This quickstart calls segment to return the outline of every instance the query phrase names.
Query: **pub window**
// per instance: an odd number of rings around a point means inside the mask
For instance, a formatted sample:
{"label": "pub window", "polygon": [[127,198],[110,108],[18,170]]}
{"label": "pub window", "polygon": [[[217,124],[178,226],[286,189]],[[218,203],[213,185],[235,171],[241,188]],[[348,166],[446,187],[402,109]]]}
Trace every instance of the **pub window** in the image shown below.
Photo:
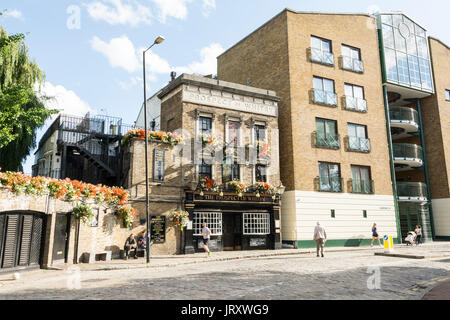
{"label": "pub window", "polygon": [[270,234],[270,217],[269,213],[243,213],[243,235],[263,235]]}
{"label": "pub window", "polygon": [[225,183],[231,181],[239,181],[240,179],[240,165],[237,163],[235,162],[231,164],[223,164],[222,168],[223,170],[222,175],[223,173],[223,182]]}
{"label": "pub window", "polygon": [[255,125],[254,128],[255,137],[255,141],[267,141],[266,128],[265,126],[261,125]]}
{"label": "pub window", "polygon": [[200,164],[198,167],[198,172],[199,176],[205,176],[209,178],[210,179],[212,179],[212,165],[210,164],[206,164],[203,159],[201,166]]}
{"label": "pub window", "polygon": [[265,165],[256,165],[255,168],[255,178],[256,182],[267,182],[267,166]]}
{"label": "pub window", "polygon": [[199,133],[201,134],[205,134],[207,135],[212,133],[212,119],[208,117],[199,117]]}
{"label": "pub window", "polygon": [[194,235],[199,236],[201,235],[202,223],[206,222],[207,227],[211,230],[211,235],[218,236],[222,235],[222,212],[194,212],[193,217],[193,229]]}
{"label": "pub window", "polygon": [[154,166],[153,164],[154,172],[154,181],[164,181],[164,175],[165,155],[165,150],[155,149],[154,150]]}
{"label": "pub window", "polygon": [[241,123],[237,121],[228,121],[227,125],[228,131],[227,143],[227,147],[235,148],[239,146],[240,144],[240,131]]}

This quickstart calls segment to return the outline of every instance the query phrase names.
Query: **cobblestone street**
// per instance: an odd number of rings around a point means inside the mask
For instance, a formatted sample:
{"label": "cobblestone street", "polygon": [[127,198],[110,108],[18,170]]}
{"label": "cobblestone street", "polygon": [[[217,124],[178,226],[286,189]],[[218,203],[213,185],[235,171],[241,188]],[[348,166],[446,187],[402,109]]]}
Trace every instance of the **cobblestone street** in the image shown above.
{"label": "cobblestone street", "polygon": [[[364,251],[330,252],[323,258],[317,258],[314,254],[288,255],[197,263],[149,268],[113,270],[83,270],[77,273],[74,265],[67,270],[40,270],[24,274],[20,280],[8,281],[4,276],[0,276],[0,299],[166,299],[250,299],[254,300],[267,299],[420,299],[433,287],[450,279],[450,257],[429,257],[425,259],[410,259],[380,256],[375,256],[373,250]],[[203,256],[198,258],[198,262],[206,261]]]}

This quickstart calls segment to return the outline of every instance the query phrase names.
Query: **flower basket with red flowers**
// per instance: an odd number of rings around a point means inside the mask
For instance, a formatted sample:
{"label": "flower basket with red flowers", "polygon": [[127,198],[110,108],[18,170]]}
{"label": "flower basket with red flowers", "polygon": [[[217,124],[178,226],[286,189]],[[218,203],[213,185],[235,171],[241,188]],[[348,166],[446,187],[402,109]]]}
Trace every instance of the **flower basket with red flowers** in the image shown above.
{"label": "flower basket with red flowers", "polygon": [[[178,134],[169,132],[165,132],[147,131],[148,141],[154,141],[164,143],[169,145],[174,146],[182,142],[182,137]],[[145,130],[137,129],[139,128],[135,128],[127,132],[127,133],[122,140],[122,146],[126,145],[131,142],[131,140],[135,138],[139,140],[145,140]]]}
{"label": "flower basket with red flowers", "polygon": [[187,211],[179,210],[171,213],[169,217],[169,221],[173,223],[174,225],[178,227],[179,226],[181,231],[183,231],[183,226],[184,228],[187,224],[189,220],[189,214]]}
{"label": "flower basket with red flowers", "polygon": [[232,191],[240,195],[246,191],[246,185],[239,181],[231,181],[226,184],[228,190]]}
{"label": "flower basket with red flowers", "polygon": [[264,194],[273,194],[275,191],[273,187],[270,184],[266,183],[255,183],[251,188],[255,193]]}
{"label": "flower basket with red flowers", "polygon": [[218,191],[218,187],[215,180],[208,178],[210,177],[205,176],[201,176],[199,179],[199,183],[197,189],[209,191],[216,192]]}

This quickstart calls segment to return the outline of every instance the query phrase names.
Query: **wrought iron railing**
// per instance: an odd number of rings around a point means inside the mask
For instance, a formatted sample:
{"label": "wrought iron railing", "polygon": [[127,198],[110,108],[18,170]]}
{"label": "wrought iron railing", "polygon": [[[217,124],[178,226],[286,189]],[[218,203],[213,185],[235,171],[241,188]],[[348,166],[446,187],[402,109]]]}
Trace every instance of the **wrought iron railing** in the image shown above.
{"label": "wrought iron railing", "polygon": [[345,139],[345,143],[347,148],[347,151],[362,152],[367,153],[371,151],[371,148],[370,139],[351,136],[347,136]]}
{"label": "wrought iron railing", "polygon": [[345,105],[345,109],[348,110],[362,112],[367,112],[367,102],[365,99],[354,97],[348,96],[344,96]]}
{"label": "wrought iron railing", "polygon": [[373,180],[361,179],[350,179],[349,181],[349,185],[351,188],[351,193],[366,194],[374,194],[374,182]]}
{"label": "wrought iron railing", "polygon": [[399,197],[416,198],[428,198],[427,187],[428,186],[424,183],[420,182],[397,182],[397,196]]}
{"label": "wrought iron railing", "polygon": [[359,73],[363,73],[364,71],[364,64],[361,60],[346,56],[341,56],[341,65],[342,69],[351,71]]}
{"label": "wrought iron railing", "polygon": [[417,159],[423,162],[423,150],[421,146],[414,144],[393,143],[393,150],[394,158],[407,159]]}
{"label": "wrought iron railing", "polygon": [[312,98],[312,102],[316,104],[318,104],[330,106],[337,106],[338,102],[337,96],[336,93],[322,90],[318,89],[312,89],[311,92]]}
{"label": "wrought iron railing", "polygon": [[309,48],[308,51],[309,51],[309,55],[310,61],[319,63],[332,66],[334,65],[334,54],[330,52],[324,51],[320,49],[314,48]]}
{"label": "wrought iron railing", "polygon": [[315,132],[312,133],[313,143],[313,145],[320,148],[339,149],[340,147],[340,135],[338,134],[326,134]]}
{"label": "wrought iron railing", "polygon": [[391,122],[402,122],[413,123],[417,125],[418,127],[419,122],[419,118],[418,113],[415,109],[406,107],[393,106],[389,108],[389,110],[390,118]]}
{"label": "wrought iron railing", "polygon": [[319,176],[314,179],[315,189],[316,191],[325,192],[342,192],[343,180],[343,178],[335,176]]}

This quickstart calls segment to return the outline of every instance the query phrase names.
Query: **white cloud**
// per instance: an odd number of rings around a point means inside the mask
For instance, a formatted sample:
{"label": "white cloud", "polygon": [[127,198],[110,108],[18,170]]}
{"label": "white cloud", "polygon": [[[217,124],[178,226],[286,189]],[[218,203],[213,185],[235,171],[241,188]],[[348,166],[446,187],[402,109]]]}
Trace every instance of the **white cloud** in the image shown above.
{"label": "white cloud", "polygon": [[125,35],[119,38],[112,38],[108,44],[95,36],[91,41],[91,45],[94,50],[100,52],[108,58],[109,62],[112,67],[120,67],[126,70],[131,73],[136,71],[139,69],[140,65],[136,52],[135,48],[132,42]]}
{"label": "white cloud", "polygon": [[202,4],[203,9],[202,14],[206,17],[208,17],[210,15],[211,11],[215,10],[216,6],[216,0],[203,0],[203,6]]}
{"label": "white cloud", "polygon": [[23,20],[23,15],[21,11],[14,9],[12,11],[8,10],[4,12],[3,13],[3,14],[5,17],[9,17],[17,19]]}
{"label": "white cloud", "polygon": [[158,18],[160,22],[165,23],[167,17],[171,17],[183,20],[187,17],[188,12],[187,8],[187,4],[192,2],[192,0],[150,0],[157,5],[159,12],[159,16]]}
{"label": "white cloud", "polygon": [[98,1],[84,4],[87,8],[89,15],[95,20],[103,20],[112,25],[121,24],[123,25],[128,24],[135,27],[141,23],[150,25],[152,16],[150,9],[135,0],[103,0],[102,2]]}
{"label": "white cloud", "polygon": [[59,110],[64,113],[74,115],[80,116],[84,116],[87,112],[91,112],[91,114],[95,114],[97,112],[89,106],[89,104],[82,100],[74,91],[66,89],[63,85],[54,85],[49,82],[45,82],[41,88],[40,95],[50,97],[52,98],[44,103],[48,109],[55,109]]}
{"label": "white cloud", "polygon": [[217,57],[224,52],[224,48],[218,43],[213,43],[208,46],[201,49],[200,54],[201,60],[197,62],[194,62],[188,65],[187,68],[191,73],[197,73],[206,75],[207,74],[217,74]]}

